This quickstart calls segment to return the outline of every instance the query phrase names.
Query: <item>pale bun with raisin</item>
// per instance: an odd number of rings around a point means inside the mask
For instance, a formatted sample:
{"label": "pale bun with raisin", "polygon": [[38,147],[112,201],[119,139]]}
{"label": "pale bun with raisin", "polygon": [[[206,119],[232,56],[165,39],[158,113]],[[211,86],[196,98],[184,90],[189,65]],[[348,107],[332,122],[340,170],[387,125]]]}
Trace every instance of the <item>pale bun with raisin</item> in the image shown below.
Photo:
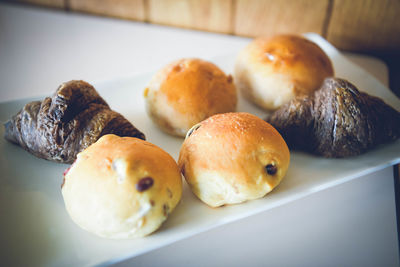
{"label": "pale bun with raisin", "polygon": [[211,207],[216,207],[226,204],[234,204],[257,198],[261,198],[277,186],[285,175],[289,165],[290,155],[287,145],[281,136],[272,126],[261,119],[248,113],[228,113],[215,115],[196,125],[189,131],[180,151],[178,165],[191,189],[196,196]]}
{"label": "pale bun with raisin", "polygon": [[213,63],[199,59],[193,58],[186,58],[172,62],[157,72],[153,77],[144,92],[147,111],[151,119],[164,131],[172,135],[180,136],[184,137],[189,129],[195,124],[217,113],[231,112],[236,110],[237,100],[237,93],[231,76],[226,74]]}
{"label": "pale bun with raisin", "polygon": [[150,234],[159,228],[181,199],[182,191],[182,179],[176,163],[172,157],[160,148],[148,142],[133,137],[119,137],[115,135],[106,135],[77,155],[76,161],[65,174],[62,189],[62,193],[67,211],[74,222],[82,228],[101,237],[116,239],[121,239],[141,237]]}
{"label": "pale bun with raisin", "polygon": [[236,85],[238,89],[244,97],[265,110],[270,111],[275,110],[295,97],[305,95],[311,94],[321,86],[325,78],[334,76],[334,72],[332,64],[329,58],[319,46],[312,42],[302,37],[293,35],[278,35],[270,38],[266,37],[256,38],[240,52],[236,60],[234,75]]}

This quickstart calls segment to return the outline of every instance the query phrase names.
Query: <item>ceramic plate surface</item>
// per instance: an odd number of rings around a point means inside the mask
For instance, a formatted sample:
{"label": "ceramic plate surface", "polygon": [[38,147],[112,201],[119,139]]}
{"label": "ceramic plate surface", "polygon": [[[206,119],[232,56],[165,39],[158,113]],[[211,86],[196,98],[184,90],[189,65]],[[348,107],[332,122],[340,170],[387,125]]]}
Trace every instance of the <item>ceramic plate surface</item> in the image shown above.
{"label": "ceramic plate surface", "polygon": [[[63,178],[62,173],[69,165],[55,163],[37,158],[19,147],[0,138],[0,195],[1,263],[7,265],[36,266],[81,266],[106,265],[147,252],[222,225],[239,220],[295,200],[400,162],[400,140],[392,144],[381,146],[363,155],[346,159],[326,159],[292,151],[291,162],[287,175],[280,185],[264,198],[241,204],[214,209],[208,207],[197,199],[184,183],[184,192],[181,202],[160,230],[145,238],[133,240],[113,240],[103,239],[86,232],[73,223],[65,210],[60,188]],[[143,91],[153,73],[93,84],[113,109],[121,113],[147,135],[147,140],[161,147],[177,159],[183,139],[172,137],[161,132],[151,121],[145,113]],[[362,69],[350,62],[325,40],[316,34],[307,34],[306,37],[317,43],[330,57],[334,65],[336,76],[347,79],[361,90],[382,98],[387,103],[400,111],[400,101],[391,91]],[[31,99],[0,103],[0,119],[3,123]],[[215,58],[213,62],[230,74],[236,55],[228,55]],[[240,98],[238,111],[246,111],[263,118],[265,113]],[[4,127],[0,128],[0,136],[4,135]]]}

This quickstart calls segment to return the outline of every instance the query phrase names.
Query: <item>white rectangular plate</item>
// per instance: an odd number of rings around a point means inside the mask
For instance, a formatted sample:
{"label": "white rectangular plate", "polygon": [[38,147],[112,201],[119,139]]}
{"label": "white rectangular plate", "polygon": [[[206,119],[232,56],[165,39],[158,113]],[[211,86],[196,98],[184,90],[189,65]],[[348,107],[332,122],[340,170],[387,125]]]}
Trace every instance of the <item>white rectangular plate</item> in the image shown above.
{"label": "white rectangular plate", "polygon": [[[292,152],[291,164],[287,176],[278,187],[264,198],[242,204],[213,209],[206,206],[193,195],[185,184],[182,201],[160,230],[148,237],[134,240],[109,240],[100,238],[82,230],[72,222],[65,210],[60,188],[63,177],[62,173],[69,166],[51,162],[37,158],[20,148],[0,138],[0,166],[1,172],[0,185],[0,195],[1,263],[7,265],[41,266],[58,265],[77,266],[106,265],[147,252],[219,226],[256,214],[339,184],[400,162],[400,141],[380,147],[363,155],[346,159],[325,159],[302,153]],[[177,159],[183,139],[172,137],[161,132],[150,120],[145,111],[142,93],[153,73],[143,75],[93,84],[113,109],[121,113],[147,135],[147,140],[161,147]],[[336,76],[347,79],[356,85],[359,89],[382,98],[389,104],[399,110],[400,102],[391,91],[366,72],[350,62],[325,40],[316,34],[307,34],[306,37],[317,43],[330,56],[335,68]],[[12,102],[0,103],[0,119],[3,123],[30,100],[21,100]],[[230,74],[236,54],[215,58],[214,62]],[[263,118],[266,114],[240,98],[238,110],[252,113]],[[0,136],[4,135],[4,126],[0,131]]]}

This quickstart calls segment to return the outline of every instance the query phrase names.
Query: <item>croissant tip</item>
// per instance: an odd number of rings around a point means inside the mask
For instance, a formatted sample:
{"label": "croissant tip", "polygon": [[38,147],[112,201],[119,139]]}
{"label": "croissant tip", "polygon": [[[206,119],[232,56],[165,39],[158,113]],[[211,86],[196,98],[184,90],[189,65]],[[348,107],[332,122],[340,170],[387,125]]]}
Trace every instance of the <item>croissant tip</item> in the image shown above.
{"label": "croissant tip", "polygon": [[9,130],[12,126],[12,124],[10,120],[6,121],[8,122],[3,123],[3,124],[5,128],[5,132],[9,131]]}
{"label": "croissant tip", "polygon": [[5,139],[9,140],[10,141],[15,142],[15,139],[13,135],[13,124],[11,120],[9,120],[3,124],[5,129],[4,134]]}

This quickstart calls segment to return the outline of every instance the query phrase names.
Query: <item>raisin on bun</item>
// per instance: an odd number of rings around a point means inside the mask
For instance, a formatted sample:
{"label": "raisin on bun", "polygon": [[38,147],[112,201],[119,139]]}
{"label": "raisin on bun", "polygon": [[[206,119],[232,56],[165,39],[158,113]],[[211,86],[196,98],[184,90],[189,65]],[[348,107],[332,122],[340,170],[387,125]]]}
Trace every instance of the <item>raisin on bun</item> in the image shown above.
{"label": "raisin on bun", "polygon": [[178,165],[191,189],[196,196],[211,207],[216,207],[226,204],[240,203],[249,200],[263,197],[280,183],[289,166],[290,156],[288,148],[284,140],[272,126],[261,119],[248,113],[227,113],[215,115],[196,125],[189,131],[180,151]]}
{"label": "raisin on bun", "polygon": [[74,222],[82,228],[99,236],[109,238],[120,239],[140,237],[150,234],[159,228],[181,199],[182,191],[182,179],[175,160],[167,153],[160,148],[148,142],[133,137],[119,137],[115,135],[106,135],[77,155],[76,161],[64,175],[64,182],[62,186],[62,193],[67,211]]}

